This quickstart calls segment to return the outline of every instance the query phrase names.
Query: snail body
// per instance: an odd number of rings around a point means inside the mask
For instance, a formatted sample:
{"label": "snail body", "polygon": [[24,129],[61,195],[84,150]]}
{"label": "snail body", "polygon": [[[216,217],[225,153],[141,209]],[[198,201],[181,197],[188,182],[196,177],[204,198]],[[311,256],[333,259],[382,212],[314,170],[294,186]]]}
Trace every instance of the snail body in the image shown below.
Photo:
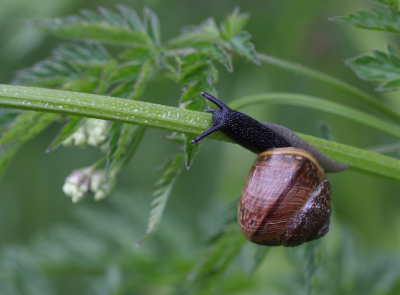
{"label": "snail body", "polygon": [[238,144],[258,155],[250,171],[242,191],[238,206],[238,220],[240,228],[244,236],[253,243],[270,246],[295,246],[322,237],[328,232],[331,212],[331,190],[330,185],[324,174],[324,169],[329,172],[336,172],[346,169],[346,165],[334,161],[306,142],[285,127],[265,122],[259,122],[244,114],[231,109],[217,99],[205,92],[201,92],[201,95],[218,106],[218,109],[209,109],[205,112],[213,113],[212,126],[201,135],[191,141],[193,145],[205,137],[219,130]]}

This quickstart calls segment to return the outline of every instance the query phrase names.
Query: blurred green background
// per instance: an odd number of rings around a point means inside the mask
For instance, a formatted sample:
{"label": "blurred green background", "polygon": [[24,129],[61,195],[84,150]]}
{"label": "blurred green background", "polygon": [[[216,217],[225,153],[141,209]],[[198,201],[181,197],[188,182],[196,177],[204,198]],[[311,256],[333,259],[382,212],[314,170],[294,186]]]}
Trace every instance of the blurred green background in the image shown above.
{"label": "blurred green background", "polygon": [[[199,23],[212,15],[218,23],[237,6],[252,15],[246,28],[251,34],[257,51],[300,63],[339,78],[368,92],[400,109],[396,93],[373,93],[374,85],[360,80],[344,64],[344,60],[374,49],[383,50],[386,42],[396,46],[400,42],[390,35],[353,29],[328,21],[328,17],[369,9],[372,3],[360,0],[314,1],[278,0],[226,1],[160,0],[126,1],[121,0],[117,2],[131,7],[140,13],[145,5],[149,7],[159,16],[164,41],[178,34],[182,27]],[[156,169],[177,146],[160,138],[166,132],[148,129],[139,150],[124,172],[119,175],[117,187],[110,199],[123,195],[133,200],[136,214],[131,234],[133,254],[142,255],[179,255],[191,262],[196,261],[200,245],[215,224],[217,207],[237,199],[249,169],[255,156],[236,145],[206,140],[190,171],[183,171],[168,202],[162,224],[153,237],[136,250],[133,245],[145,231],[152,185],[160,174]],[[97,158],[100,152],[90,147],[83,150],[61,148],[51,154],[45,154],[45,149],[56,135],[60,126],[53,126],[20,149],[0,183],[0,242],[3,249],[7,249],[12,245],[28,245],[38,236],[45,234],[60,224],[79,224],[74,216],[78,207],[105,208],[110,200],[95,203],[88,198],[81,203],[75,204],[61,190],[65,177],[75,169],[91,165]],[[329,176],[333,193],[333,214],[335,222],[327,239],[333,241],[338,226],[348,228],[354,237],[359,252],[378,251],[400,254],[400,211],[399,184],[355,171],[347,171]],[[23,24],[24,19],[40,19],[77,13],[81,9],[95,9],[99,6],[115,9],[115,1],[105,0],[1,0],[0,7],[0,83],[8,84],[16,70],[30,66],[49,55],[52,48],[63,41]],[[249,62],[235,61],[233,74],[221,67],[217,89],[221,100],[228,102],[246,95],[272,91],[304,93],[363,108],[350,98],[315,82],[266,65],[256,66]],[[294,106],[269,105],[265,107],[248,108],[242,111],[260,120],[273,122],[302,133],[318,136],[320,123],[329,124],[334,141],[362,148],[368,148],[395,142],[392,138],[333,116]],[[243,294],[254,288],[254,293],[269,289],[271,280],[282,277],[294,270],[282,248],[273,248],[254,277],[250,278],[240,271],[240,262],[231,267],[237,279],[231,284],[241,284]],[[150,102],[177,106],[180,95],[180,88],[168,80],[153,80],[149,84],[143,98]],[[139,289],[138,294],[167,294],[175,279],[154,282],[160,289]],[[59,294],[77,294],[86,284],[75,279],[74,287],[59,290]]]}

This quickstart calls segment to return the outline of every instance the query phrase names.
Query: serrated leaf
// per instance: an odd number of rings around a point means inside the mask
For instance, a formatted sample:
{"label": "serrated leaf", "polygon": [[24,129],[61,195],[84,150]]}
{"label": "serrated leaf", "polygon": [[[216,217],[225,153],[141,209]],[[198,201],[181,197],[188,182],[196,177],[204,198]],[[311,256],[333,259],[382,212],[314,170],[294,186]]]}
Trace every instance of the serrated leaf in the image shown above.
{"label": "serrated leaf", "polygon": [[121,59],[133,61],[143,62],[153,57],[153,54],[149,48],[144,46],[136,46],[132,48],[127,50],[120,55]]}
{"label": "serrated leaf", "polygon": [[135,84],[132,92],[128,97],[128,99],[135,100],[137,100],[143,92],[147,83],[148,80],[151,75],[152,68],[153,64],[153,60],[146,60],[148,61],[144,62],[140,70],[140,74]]}
{"label": "serrated leaf", "polygon": [[79,127],[83,125],[86,120],[87,119],[82,117],[76,116],[69,116],[67,119],[67,123],[64,125],[59,134],[50,145],[47,149],[46,152],[50,152],[54,150],[59,147],[60,144],[76,131]]}
{"label": "serrated leaf", "polygon": [[205,53],[200,52],[196,52],[185,56],[180,66],[180,70],[179,77],[177,83],[187,83],[193,81],[208,79],[208,75],[213,75],[213,69],[211,68],[210,57]]}
{"label": "serrated leaf", "polygon": [[240,13],[240,11],[239,7],[236,7],[231,14],[229,14],[226,18],[221,24],[221,36],[226,40],[228,40],[244,28],[247,23],[250,16],[248,13]]}
{"label": "serrated leaf", "polygon": [[350,66],[356,73],[360,78],[365,79],[371,81],[377,81],[385,83],[375,90],[381,91],[388,90],[398,90],[398,82],[396,81],[400,79],[400,59],[394,48],[387,44],[387,49],[388,53],[376,50],[373,50],[373,56],[367,55],[361,55],[354,58],[346,61],[346,64]]}
{"label": "serrated leaf", "polygon": [[192,145],[190,141],[197,137],[194,135],[185,135],[185,150],[184,148],[185,154],[185,165],[188,170],[189,170],[197,153],[199,149],[200,144]]}
{"label": "serrated leaf", "polygon": [[[132,157],[140,143],[145,130],[146,128],[135,125],[127,124],[123,124],[122,128],[119,130],[118,141],[113,143],[114,147],[111,151],[111,148],[107,157],[108,161],[107,162],[105,171],[105,175],[107,178],[109,174],[114,174],[118,172],[120,168],[124,166],[129,160]],[[111,146],[111,137],[109,143]],[[117,132],[114,133],[117,135]],[[110,133],[111,136],[111,130]]]}
{"label": "serrated leaf", "polygon": [[11,160],[14,155],[20,146],[25,142],[35,136],[40,132],[50,125],[58,116],[57,114],[47,113],[41,113],[28,111],[19,114],[15,119],[11,125],[1,134],[0,139],[0,176],[2,175],[7,165]]}
{"label": "serrated leaf", "polygon": [[18,71],[12,83],[22,85],[27,85],[54,88],[60,87],[64,84],[72,80],[80,78],[82,75],[82,71],[74,64],[64,60],[51,58],[44,60],[37,63],[32,67]]}
{"label": "serrated leaf", "polygon": [[194,47],[199,48],[202,53],[206,53],[207,54],[212,58],[224,65],[229,72],[233,72],[232,60],[230,54],[225,50],[221,44],[217,43],[202,43],[198,44],[195,44]]}
{"label": "serrated leaf", "polygon": [[187,109],[199,111],[203,112],[207,107],[207,103],[205,99],[199,95],[201,91],[206,91],[206,92],[215,94],[215,90],[207,83],[203,81],[199,81],[196,83],[191,85],[187,88],[184,88],[183,94],[180,101],[180,105],[185,107]]}
{"label": "serrated leaf", "polygon": [[119,65],[115,72],[113,74],[110,80],[110,83],[116,83],[125,82],[136,81],[139,76],[142,65],[140,63],[136,62],[126,62],[128,63],[123,63]]}
{"label": "serrated leaf", "polygon": [[112,122],[109,132],[108,144],[108,148],[106,158],[107,160],[105,168],[105,178],[107,178],[109,174],[111,165],[115,162],[115,158],[116,152],[117,151],[119,147],[118,145],[121,135],[123,129],[124,123],[118,122]]}
{"label": "serrated leaf", "polygon": [[129,82],[127,83],[122,83],[110,91],[109,96],[121,98],[128,98],[133,91],[135,84],[135,82]]}
{"label": "serrated leaf", "polygon": [[73,43],[65,43],[60,45],[52,52],[52,56],[57,59],[66,60],[70,62],[78,65],[85,68],[95,66],[101,66],[105,64],[111,57],[107,51],[99,42],[82,41],[78,41]]}
{"label": "serrated leaf", "polygon": [[249,59],[254,63],[257,65],[260,65],[260,61],[258,60],[254,45],[254,44],[249,41],[251,39],[251,35],[247,32],[246,31],[242,31],[237,34],[231,38],[229,39],[229,43],[232,47],[234,51],[235,51],[240,55]]}
{"label": "serrated leaf", "polygon": [[170,47],[175,48],[183,47],[194,43],[201,42],[217,42],[222,40],[219,30],[213,18],[209,18],[204,21],[198,26],[191,26],[184,29],[182,33],[178,36],[168,41],[167,45]]}
{"label": "serrated leaf", "polygon": [[153,41],[156,46],[160,46],[161,42],[161,33],[160,24],[157,16],[150,8],[146,7],[144,9],[144,21],[143,21],[146,27],[148,34],[152,37]]}
{"label": "serrated leaf", "polygon": [[376,3],[382,4],[386,6],[390,7],[394,9],[399,10],[399,1],[397,0],[371,0],[374,1]]}
{"label": "serrated leaf", "polygon": [[145,31],[145,30],[141,21],[136,12],[131,8],[124,5],[118,4],[117,3],[117,8],[120,12],[124,19],[126,23],[131,29],[139,31]]}
{"label": "serrated leaf", "polygon": [[167,202],[173,187],[183,167],[185,156],[181,153],[177,153],[173,159],[167,162],[163,170],[163,173],[160,179],[155,183],[154,187],[153,200],[151,204],[150,212],[150,216],[148,222],[145,234],[137,244],[137,247],[147,239],[149,238],[152,233],[156,230],[160,222]]}
{"label": "serrated leaf", "polygon": [[73,15],[64,18],[50,19],[39,21],[30,21],[30,24],[40,28],[46,31],[63,37],[75,39],[91,40],[109,44],[126,46],[127,45],[139,44],[153,47],[153,43],[150,37],[143,31],[132,28],[132,20],[136,17],[134,16],[128,17],[129,11],[123,8],[124,13],[122,16],[118,15],[111,11],[103,8],[99,8],[101,14],[87,10],[82,10],[82,16]]}
{"label": "serrated leaf", "polygon": [[400,33],[400,24],[398,20],[400,17],[400,11],[388,7],[384,10],[374,10],[370,12],[360,12],[349,14],[345,16],[341,16],[330,18],[330,20],[355,27],[360,28],[371,30],[383,31],[393,33]]}

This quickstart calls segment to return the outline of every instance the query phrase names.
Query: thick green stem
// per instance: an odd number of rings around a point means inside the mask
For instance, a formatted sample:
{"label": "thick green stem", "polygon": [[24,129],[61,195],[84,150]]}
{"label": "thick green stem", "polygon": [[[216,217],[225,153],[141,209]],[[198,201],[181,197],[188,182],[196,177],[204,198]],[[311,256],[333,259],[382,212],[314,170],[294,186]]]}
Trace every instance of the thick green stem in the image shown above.
{"label": "thick green stem", "polygon": [[[210,127],[211,115],[183,109],[179,108],[143,102],[90,94],[47,89],[29,87],[6,85],[0,85],[0,107],[55,113],[88,117],[121,122],[171,131],[197,135],[202,133],[206,129]],[[210,138],[221,140],[229,141],[229,139],[219,132],[210,136]]]}
{"label": "thick green stem", "polygon": [[[211,115],[204,113],[149,103],[89,94],[28,87],[5,85],[0,85],[0,107],[55,113],[70,115],[84,116],[145,126],[176,132],[188,133],[197,135],[201,133],[211,125]],[[352,168],[382,176],[395,180],[400,181],[400,164],[399,160],[353,147],[301,134],[297,134],[303,138],[333,159],[348,165]],[[209,137],[218,140],[230,141],[222,133],[218,132]]]}

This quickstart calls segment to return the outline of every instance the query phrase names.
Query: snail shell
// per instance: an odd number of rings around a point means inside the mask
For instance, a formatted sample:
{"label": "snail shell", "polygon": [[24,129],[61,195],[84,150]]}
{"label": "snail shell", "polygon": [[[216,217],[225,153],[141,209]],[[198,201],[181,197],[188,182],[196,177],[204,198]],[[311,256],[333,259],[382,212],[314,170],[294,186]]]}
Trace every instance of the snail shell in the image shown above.
{"label": "snail shell", "polygon": [[271,246],[295,246],[322,237],[328,232],[331,212],[331,193],[329,181],[325,177],[322,169],[313,156],[307,152],[296,148],[290,147],[286,148],[276,148],[259,153],[250,171],[242,191],[238,207],[238,220],[241,231],[246,238],[254,243]]}
{"label": "snail shell", "polygon": [[330,185],[323,172],[338,172],[346,169],[347,165],[336,162],[302,139],[292,131],[285,127],[266,122],[260,122],[244,114],[231,109],[214,97],[203,91],[201,95],[216,105],[219,109],[209,109],[205,111],[213,114],[211,127],[204,131],[204,133],[191,140],[192,144],[196,144],[202,139],[217,131],[221,131],[234,142],[251,151],[258,154],[243,188],[238,207],[238,220],[240,228],[245,237],[252,242],[263,245],[274,246],[295,246],[322,237],[328,232],[331,212],[331,192]]}

